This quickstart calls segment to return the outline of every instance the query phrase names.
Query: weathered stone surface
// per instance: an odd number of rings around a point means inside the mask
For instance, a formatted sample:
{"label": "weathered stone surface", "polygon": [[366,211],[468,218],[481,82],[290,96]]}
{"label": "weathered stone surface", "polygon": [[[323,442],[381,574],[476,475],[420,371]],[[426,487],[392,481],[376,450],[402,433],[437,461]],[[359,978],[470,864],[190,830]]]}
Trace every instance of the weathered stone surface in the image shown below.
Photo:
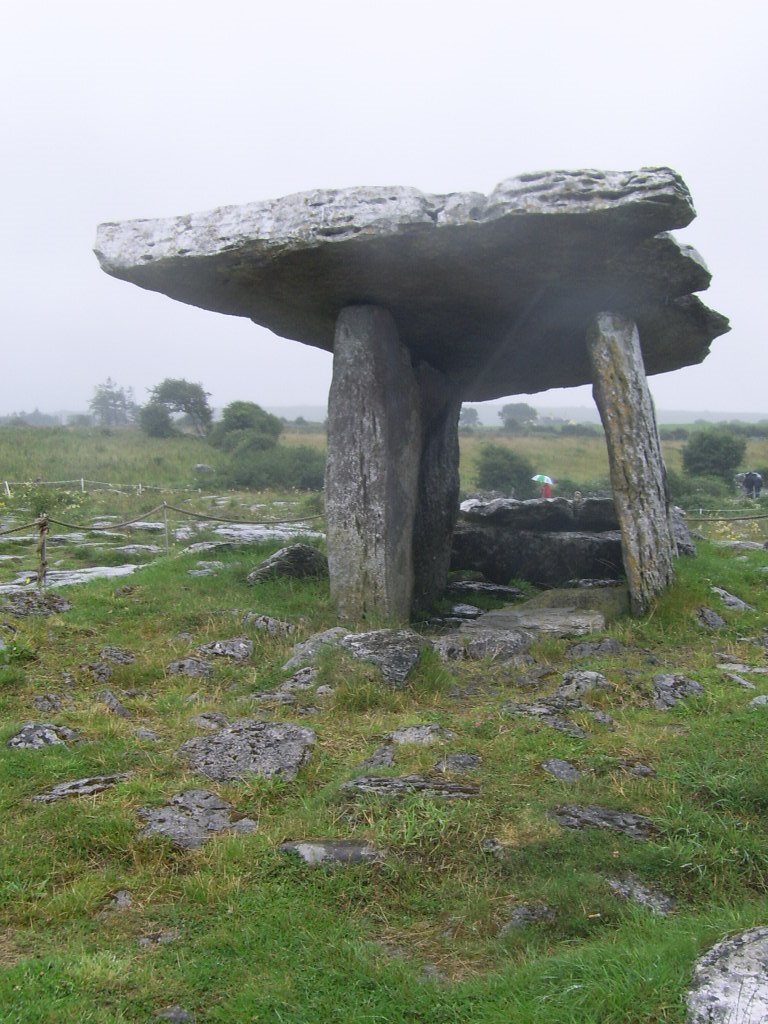
{"label": "weathered stone surface", "polygon": [[768,695],[761,695],[752,699],[749,703],[750,706],[757,707],[761,707],[768,706]]}
{"label": "weathered stone surface", "polygon": [[663,711],[674,706],[681,700],[689,696],[698,696],[704,692],[703,687],[697,682],[681,674],[674,674],[660,673],[653,676],[653,682],[655,695],[654,706]]}
{"label": "weathered stone surface", "polygon": [[360,768],[368,768],[391,767],[394,763],[395,757],[393,747],[389,744],[385,744],[378,747],[371,756],[361,763]]}
{"label": "weathered stone surface", "polygon": [[559,497],[544,499],[539,498],[523,500],[504,497],[487,501],[476,498],[466,499],[460,506],[460,516],[462,521],[488,524],[509,529],[531,531],[539,533],[562,532],[611,532],[619,529],[619,523],[612,498],[589,498],[577,501]]}
{"label": "weathered stone surface", "polygon": [[672,897],[655,887],[646,885],[632,875],[622,878],[608,878],[607,882],[609,886],[620,898],[634,902],[649,909],[660,916],[667,916],[674,908],[677,902]]}
{"label": "weathered stone surface", "polygon": [[607,690],[614,689],[613,685],[607,680],[605,676],[598,672],[582,670],[567,672],[562,677],[563,681],[557,688],[555,692],[558,696],[567,697],[578,697],[589,692],[594,689]]}
{"label": "weathered stone surface", "polygon": [[472,771],[478,769],[482,762],[482,758],[476,754],[460,752],[456,752],[445,756],[438,761],[433,766],[434,769],[441,772],[455,772]]}
{"label": "weathered stone surface", "polygon": [[204,678],[211,675],[213,671],[213,667],[212,663],[203,658],[193,657],[189,657],[170,663],[167,667],[167,671],[171,674],[183,675],[192,678]]}
{"label": "weathered stone surface", "polygon": [[190,724],[204,729],[213,731],[228,726],[228,719],[222,713],[211,711],[201,713],[200,715],[194,716],[190,719]]}
{"label": "weathered stone surface", "polygon": [[758,927],[726,938],[707,951],[696,963],[692,984],[687,996],[688,1017],[687,1024],[764,1024],[768,1017],[768,927]]}
{"label": "weathered stone surface", "polygon": [[69,728],[49,723],[37,723],[29,721],[25,723],[17,734],[7,741],[7,746],[14,749],[39,749],[46,746],[68,743],[78,739],[77,734]]}
{"label": "weathered stone surface", "polygon": [[33,703],[36,710],[45,713],[59,711],[65,707],[72,704],[71,698],[66,698],[54,693],[46,693],[33,696]]}
{"label": "weathered stone surface", "polygon": [[429,746],[447,739],[453,738],[455,734],[436,723],[408,726],[393,731],[384,736],[385,742],[397,745],[408,745]]}
{"label": "weathered stone surface", "polygon": [[564,827],[577,829],[588,826],[617,831],[636,839],[647,839],[658,833],[658,829],[650,819],[645,816],[630,812],[620,811],[594,805],[583,806],[575,805],[562,805],[553,812],[554,819]]}
{"label": "weathered stone surface", "polygon": [[177,1004],[175,1004],[157,1011],[154,1016],[158,1019],[169,1023],[167,1024],[194,1024],[195,1018],[193,1014]]}
{"label": "weathered stone surface", "polygon": [[670,523],[673,537],[676,547],[678,555],[682,556],[695,557],[696,550],[693,538],[685,520],[686,513],[679,506],[670,506]]}
{"label": "weathered stone surface", "polygon": [[108,646],[101,649],[99,656],[102,661],[108,661],[117,664],[126,665],[135,662],[136,658],[135,654],[129,650],[113,646]]}
{"label": "weathered stone surface", "polygon": [[628,584],[632,611],[636,616],[645,614],[656,596],[669,585],[674,577],[673,563],[676,547],[671,530],[666,475],[653,405],[646,379],[637,326],[632,319],[609,312],[599,312],[593,319],[587,334],[587,347],[593,370],[593,393],[605,429],[614,502],[620,525],[624,569]]}
{"label": "weathered stone surface", "polygon": [[548,773],[559,781],[570,783],[578,781],[582,773],[574,765],[567,761],[557,758],[552,758],[542,763],[541,767]]}
{"label": "weathered stone surface", "polygon": [[724,628],[727,624],[723,618],[714,611],[706,607],[701,607],[695,612],[695,616],[699,625],[708,630],[713,631]]}
{"label": "weathered stone surface", "polygon": [[580,710],[582,706],[580,701],[566,702],[543,699],[532,703],[521,703],[513,701],[508,701],[503,704],[501,709],[504,714],[518,715],[530,718],[572,737],[582,739],[586,738],[587,734],[581,727],[564,716],[563,712],[571,709]]}
{"label": "weathered stone surface", "polygon": [[40,616],[44,617],[65,612],[72,607],[71,603],[58,595],[47,591],[42,593],[36,590],[30,590],[22,592],[16,591],[4,594],[0,607],[0,611],[17,617]]}
{"label": "weathered stone surface", "polygon": [[591,641],[583,642],[571,645],[566,649],[566,656],[573,659],[609,655],[618,655],[623,653],[625,649],[623,645],[618,641],[608,637],[598,641]]}
{"label": "weathered stone surface", "polygon": [[714,586],[710,586],[711,591],[720,597],[726,607],[740,611],[754,611],[755,607],[751,605],[720,587]]}
{"label": "weathered stone surface", "polygon": [[316,191],[176,218],[101,225],[96,242],[96,253],[105,272],[204,308],[250,318],[279,334],[331,351],[338,312],[355,301],[389,307],[416,363],[423,360],[460,383],[466,400],[479,400],[589,382],[592,376],[582,341],[585,320],[606,307],[633,314],[640,324],[645,364],[655,374],[703,359],[712,338],[727,330],[727,322],[686,294],[707,287],[709,274],[695,251],[660,232],[686,225],[695,214],[683,181],[668,168],[646,168],[634,172],[552,171],[506,179],[488,197],[475,193],[435,196],[400,187]]}
{"label": "weathered stone surface", "polygon": [[387,309],[370,305],[349,306],[340,312],[335,331],[333,377],[329,398],[328,439],[325,491],[331,593],[341,618],[357,622],[373,612],[392,622],[408,621],[414,596],[413,535],[419,477],[421,424],[417,384],[409,353],[400,340],[393,316]]}
{"label": "weathered stone surface", "polygon": [[[497,629],[494,622],[483,616],[471,623],[467,623],[465,628],[456,638],[458,642],[463,642],[465,657],[471,660],[488,659],[502,663],[511,661],[527,654],[533,641],[532,635],[523,629],[511,628],[504,622],[499,622]],[[481,625],[488,621],[488,626]]]}
{"label": "weathered stone surface", "polygon": [[317,548],[304,544],[293,544],[279,550],[255,567],[247,576],[247,584],[254,584],[278,577],[304,578],[311,577],[323,577],[328,575],[328,565],[326,557]]}
{"label": "weathered stone surface", "polygon": [[476,629],[484,631],[516,631],[529,637],[531,642],[536,634],[542,633],[556,636],[569,637],[583,635],[604,630],[606,625],[606,618],[600,611],[577,607],[575,602],[569,605],[564,603],[559,607],[545,607],[527,602],[513,609],[494,611],[486,613],[473,623],[465,624],[463,630]]}
{"label": "weathered stone surface", "polygon": [[244,778],[252,774],[267,777],[277,776],[289,780],[295,778],[299,768],[309,760],[311,747],[317,739],[313,730],[292,724],[242,719],[214,735],[195,737],[183,743],[178,752],[188,762],[193,770],[217,781],[229,781]]}
{"label": "weathered stone surface", "polygon": [[398,796],[415,794],[453,799],[464,799],[477,795],[480,789],[476,785],[453,783],[438,779],[432,779],[416,775],[398,777],[361,776],[343,784],[342,789],[346,791],[353,791],[388,796]]}
{"label": "weathered stone surface", "polygon": [[249,659],[253,651],[253,642],[246,637],[237,637],[227,640],[217,640],[198,646],[197,650],[200,654],[231,659],[236,662],[243,662]]}
{"label": "weathered stone surface", "polygon": [[287,671],[309,665],[325,650],[339,645],[341,638],[348,635],[348,631],[342,627],[332,627],[332,628],[310,636],[307,640],[300,642],[294,646],[291,658],[281,667]]}
{"label": "weathered stone surface", "polygon": [[126,707],[125,707],[113,692],[109,690],[105,690],[97,694],[97,699],[104,703],[111,712],[122,718],[128,718],[132,717],[132,712]]}
{"label": "weathered stone surface", "polygon": [[513,932],[532,924],[543,923],[553,923],[557,917],[554,909],[545,904],[526,904],[515,907],[509,919],[501,928],[498,933],[499,937],[503,937]]}
{"label": "weathered stone surface", "polygon": [[131,772],[108,775],[102,775],[84,778],[58,784],[31,798],[36,802],[50,803],[71,797],[90,796],[100,793],[120,782],[127,780],[131,777]]}
{"label": "weathered stone surface", "polygon": [[297,627],[293,624],[267,615],[251,612],[247,612],[242,617],[241,624],[267,633],[272,636],[285,636],[290,635],[295,632]]}
{"label": "weathered stone surface", "polygon": [[450,583],[446,588],[445,594],[449,597],[458,598],[476,597],[480,595],[510,600],[524,596],[523,592],[518,588],[485,582],[457,580]]}
{"label": "weathered stone surface", "polygon": [[149,933],[138,938],[138,945],[143,948],[147,948],[155,946],[168,944],[177,941],[180,936],[179,932],[174,929],[168,929]]}
{"label": "weathered stone surface", "polygon": [[233,806],[209,790],[195,789],[172,796],[167,804],[159,808],[143,807],[136,812],[147,824],[139,834],[145,837],[157,834],[170,839],[174,845],[182,849],[197,849],[213,834],[224,831],[251,832],[257,828],[255,821],[247,818],[233,819]]}
{"label": "weathered stone surface", "polygon": [[411,630],[384,629],[355,634],[347,634],[340,639],[339,645],[356,659],[374,664],[380,669],[386,681],[396,687],[404,685],[417,663],[422,650],[429,644],[427,640]]}
{"label": "weathered stone surface", "polygon": [[297,856],[305,863],[313,866],[326,863],[348,864],[365,863],[382,863],[386,858],[386,852],[376,848],[367,843],[350,840],[304,840],[286,842],[280,845],[279,851]]}

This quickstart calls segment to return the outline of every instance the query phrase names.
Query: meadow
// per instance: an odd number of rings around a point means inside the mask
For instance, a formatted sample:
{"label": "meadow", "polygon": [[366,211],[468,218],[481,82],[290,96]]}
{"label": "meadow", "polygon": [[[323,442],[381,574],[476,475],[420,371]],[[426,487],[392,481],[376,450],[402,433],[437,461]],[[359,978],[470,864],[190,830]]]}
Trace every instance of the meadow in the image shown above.
{"label": "meadow", "polygon": [[[196,555],[179,542],[124,581],[103,580],[58,591],[73,607],[49,618],[18,618],[0,609],[0,1014],[3,1024],[149,1024],[170,1006],[180,1006],[200,1024],[342,1024],[684,1024],[684,993],[697,955],[726,934],[765,923],[768,916],[768,767],[764,756],[767,708],[750,706],[752,696],[768,692],[765,674],[748,675],[757,688],[745,691],[719,668],[723,655],[757,669],[766,668],[768,550],[736,551],[701,542],[697,558],[679,560],[676,581],[645,620],[618,619],[603,633],[621,644],[617,652],[572,657],[567,639],[540,638],[532,647],[533,665],[441,661],[428,650],[404,689],[387,687],[376,669],[335,652],[320,661],[318,681],[332,688],[325,698],[299,691],[295,706],[259,704],[252,695],[278,687],[294,642],[336,624],[325,581],[276,580],[248,587],[246,573],[282,542],[268,541]],[[202,731],[191,719],[203,713],[304,724],[318,734],[312,757],[293,782],[254,778],[217,784],[192,772],[176,753],[181,742]],[[123,464],[121,451],[90,453],[82,442],[8,476],[76,477],[92,466],[95,479],[132,481],[134,467],[146,483],[190,485],[190,465],[213,460],[188,439],[138,444],[115,435],[135,461]],[[175,849],[165,838],[141,838],[137,811],[190,788],[210,788],[259,825],[252,834],[222,833],[192,852]],[[613,729],[576,716],[589,735],[580,739],[506,712],[502,705],[548,691],[572,668],[599,670],[612,685],[588,698],[615,720]],[[467,800],[354,796],[342,784],[366,771],[382,775],[422,774],[477,783],[480,794]],[[290,516],[316,508],[310,495],[189,494],[187,507],[235,519]],[[607,831],[563,829],[551,815],[563,803],[596,804],[647,815],[657,829],[647,842]],[[311,867],[277,849],[282,841],[315,838],[358,838],[387,851],[383,863]],[[253,655],[241,665],[220,657],[208,680],[172,675],[167,666],[212,640],[237,636],[253,640]],[[526,453],[549,458],[553,475],[598,479],[599,439],[575,439],[567,454],[542,441]],[[432,747],[399,746],[391,768],[361,768],[391,729],[436,722],[453,734]],[[141,510],[147,495],[74,492],[63,512],[77,522]],[[5,743],[29,720],[56,722],[75,730],[81,740],[37,750],[11,750]],[[100,794],[47,804],[32,798],[57,782],[127,771],[131,777]],[[631,877],[661,889],[677,902],[668,917],[617,897],[608,880]],[[701,684],[704,692],[662,712],[653,706],[652,679],[659,672],[683,673]],[[107,644],[132,651],[136,658],[99,683],[89,669]],[[242,622],[247,610],[296,624],[294,636],[274,636]],[[452,751],[477,754],[480,767],[466,774],[435,770],[437,759]],[[517,907],[546,904],[554,914],[525,928],[506,927]],[[582,772],[576,782],[560,782],[541,768],[552,757],[567,759]],[[736,612],[717,603],[713,583],[743,597],[755,610]],[[30,510],[22,495],[4,499],[3,522],[23,522]],[[80,544],[58,549],[56,557],[73,566],[101,554]],[[727,624],[712,634],[694,616],[703,604],[717,609]],[[222,562],[213,576],[189,576],[201,557]],[[62,709],[41,714],[34,697],[58,694]],[[103,700],[106,685],[131,715],[117,716]],[[462,441],[464,464],[471,467],[474,439]],[[149,474],[154,458],[163,458],[166,477]],[[115,904],[117,892],[130,892],[129,906]],[[156,741],[135,736],[138,728],[153,730]],[[205,527],[193,539],[215,539]]]}

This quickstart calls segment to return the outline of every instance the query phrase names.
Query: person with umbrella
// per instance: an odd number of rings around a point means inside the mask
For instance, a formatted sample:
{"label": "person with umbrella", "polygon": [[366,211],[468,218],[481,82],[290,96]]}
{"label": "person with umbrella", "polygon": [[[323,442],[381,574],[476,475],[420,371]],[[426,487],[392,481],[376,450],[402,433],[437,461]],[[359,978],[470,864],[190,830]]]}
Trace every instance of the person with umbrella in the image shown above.
{"label": "person with umbrella", "polygon": [[553,481],[550,477],[543,474],[538,474],[532,477],[532,480],[536,482],[541,483],[542,487],[541,488],[540,497],[545,498],[552,498],[552,491]]}

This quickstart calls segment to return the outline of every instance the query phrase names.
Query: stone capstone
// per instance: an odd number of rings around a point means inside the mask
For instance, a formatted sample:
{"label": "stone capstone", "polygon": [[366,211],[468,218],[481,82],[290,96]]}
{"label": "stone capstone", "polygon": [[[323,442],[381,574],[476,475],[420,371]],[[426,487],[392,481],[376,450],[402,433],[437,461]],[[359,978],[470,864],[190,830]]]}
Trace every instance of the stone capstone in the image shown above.
{"label": "stone capstone", "polygon": [[246,581],[252,585],[263,581],[280,577],[300,578],[315,577],[323,577],[328,575],[328,560],[318,549],[306,544],[293,544],[279,550],[256,566],[248,575]]}
{"label": "stone capstone", "polygon": [[160,835],[170,839],[174,846],[186,850],[199,848],[212,834],[224,831],[233,831],[242,833],[253,832],[257,827],[256,822],[244,817],[234,818],[232,805],[210,791],[195,789],[172,796],[166,805],[159,808],[141,807],[136,813],[147,823],[139,834],[144,837]]}
{"label": "stone capstone", "polygon": [[764,1024],[768,1017],[768,927],[758,927],[726,938],[707,951],[696,963],[692,983],[686,998],[688,1011],[687,1024]]}
{"label": "stone capstone", "polygon": [[309,760],[316,736],[313,730],[292,724],[242,719],[213,735],[195,737],[183,743],[178,752],[189,764],[192,770],[218,781],[232,781],[255,775],[268,778],[279,777],[288,780],[295,778],[300,767]]}

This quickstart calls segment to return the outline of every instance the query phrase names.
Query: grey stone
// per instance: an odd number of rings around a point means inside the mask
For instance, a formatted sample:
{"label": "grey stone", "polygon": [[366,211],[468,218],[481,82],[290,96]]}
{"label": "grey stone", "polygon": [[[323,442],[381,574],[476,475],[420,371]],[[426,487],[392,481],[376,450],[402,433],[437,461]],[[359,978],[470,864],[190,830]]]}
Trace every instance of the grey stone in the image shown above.
{"label": "grey stone", "polygon": [[102,775],[84,778],[58,784],[31,798],[36,802],[49,803],[72,797],[91,796],[102,792],[120,782],[125,781],[131,777],[131,772],[108,775]]}
{"label": "grey stone", "polygon": [[379,668],[385,680],[395,687],[403,686],[416,665],[422,650],[428,645],[428,641],[413,631],[406,629],[383,629],[361,633],[344,635],[339,641],[339,645],[356,659],[373,664]]}
{"label": "grey stone", "polygon": [[602,690],[614,690],[613,685],[599,672],[584,670],[580,671],[569,671],[562,676],[563,681],[555,691],[557,695],[567,697],[578,697],[595,689]]}
{"label": "grey stone", "polygon": [[393,747],[387,743],[378,747],[371,756],[361,763],[360,768],[366,768],[389,767],[393,765],[395,760]]}
{"label": "grey stone", "polygon": [[595,805],[582,806],[576,805],[561,805],[551,814],[561,826],[573,829],[592,827],[617,831],[634,839],[643,840],[648,839],[657,834],[659,830],[651,820],[645,816],[629,812],[616,810]]}
{"label": "grey stone", "polygon": [[132,555],[141,554],[147,554],[156,555],[161,554],[163,550],[160,546],[149,544],[127,544],[113,549],[115,552]]}
{"label": "grey stone", "polygon": [[763,675],[768,674],[768,668],[761,666],[754,666],[743,663],[729,663],[723,663],[718,666],[723,671],[727,670],[750,674]]}
{"label": "grey stone", "polygon": [[578,781],[582,774],[574,765],[567,761],[557,758],[552,758],[542,763],[541,767],[548,773],[559,781],[570,783]]}
{"label": "grey stone", "polygon": [[[731,671],[725,671],[724,674],[735,683],[743,688],[750,689],[755,689],[756,685],[735,672]],[[720,666],[723,668],[730,667],[728,666]]]}
{"label": "grey stone", "polygon": [[482,762],[482,758],[476,754],[460,752],[449,754],[446,755],[434,764],[434,769],[441,772],[455,772],[470,771],[478,769]]}
{"label": "grey stone", "polygon": [[578,701],[574,701],[570,707],[567,703],[543,699],[534,703],[520,703],[512,701],[508,701],[503,704],[501,709],[504,714],[519,715],[534,719],[549,727],[575,738],[585,739],[587,734],[582,728],[563,715],[563,711],[572,709],[579,710],[583,705]]}
{"label": "grey stone", "polygon": [[640,778],[654,777],[656,773],[654,769],[646,765],[639,762],[625,761],[620,761],[620,767],[630,774]]}
{"label": "grey stone", "polygon": [[574,644],[569,646],[566,651],[567,656],[574,659],[581,658],[610,655],[610,656],[622,654],[625,650],[624,646],[618,641],[608,637],[598,641],[590,641]]}
{"label": "grey stone", "polygon": [[447,596],[457,598],[475,596],[485,596],[508,600],[523,597],[524,593],[519,588],[486,582],[466,581],[452,581],[447,587],[445,592]]}
{"label": "grey stone", "polygon": [[467,636],[452,633],[430,641],[432,647],[436,652],[442,661],[448,661],[461,660],[466,657],[466,650]]}
{"label": "grey stone", "polygon": [[112,677],[114,670],[110,665],[105,662],[93,662],[80,665],[80,670],[86,672],[92,676],[95,681],[100,682],[106,682]]}
{"label": "grey stone", "polygon": [[183,659],[172,662],[167,666],[167,671],[171,674],[182,675],[192,678],[204,678],[210,676],[213,671],[213,667],[212,663],[203,658],[193,657]]}
{"label": "grey stone", "polygon": [[228,719],[222,714],[218,712],[203,712],[202,714],[195,716],[190,719],[190,723],[200,728],[208,730],[217,730],[228,725]]}
{"label": "grey stone", "polygon": [[386,858],[386,852],[376,848],[367,843],[350,840],[305,840],[286,842],[280,845],[279,851],[297,856],[305,863],[312,866],[329,863],[344,864],[371,863],[382,863]]}
{"label": "grey stone", "polygon": [[65,705],[71,705],[72,701],[57,694],[53,693],[46,693],[33,696],[33,703],[36,710],[42,712],[50,712],[59,711],[63,709]]}
{"label": "grey stone", "polygon": [[646,885],[632,875],[622,878],[608,878],[607,883],[612,890],[623,899],[632,901],[649,909],[660,916],[667,916],[675,908],[676,902],[672,897],[655,887]]}
{"label": "grey stone", "polygon": [[749,703],[750,706],[757,707],[764,706],[768,706],[768,695],[761,695],[752,699]]}
{"label": "grey stone", "polygon": [[170,1024],[194,1024],[195,1018],[193,1014],[185,1010],[178,1003],[155,1012],[155,1018],[166,1021]]}
{"label": "grey stone", "polygon": [[132,712],[121,703],[114,693],[108,690],[104,690],[97,695],[97,698],[106,705],[111,712],[123,718],[128,718],[132,717]]}
{"label": "grey stone", "polygon": [[695,612],[696,621],[705,629],[712,631],[718,630],[724,628],[727,624],[723,618],[710,608],[702,607]]}
{"label": "grey stone", "polygon": [[241,779],[253,774],[263,777],[278,776],[287,780],[295,778],[299,768],[309,760],[311,747],[316,741],[315,733],[311,729],[291,724],[243,719],[211,736],[194,737],[182,744],[178,753],[188,761],[192,769],[214,780],[227,781]]}
{"label": "grey stone", "polygon": [[474,605],[466,604],[456,604],[450,610],[450,616],[461,619],[476,619],[482,614],[482,610]]}
{"label": "grey stone", "polygon": [[35,590],[31,590],[23,592],[4,593],[0,607],[0,611],[18,617],[38,616],[45,617],[55,614],[59,614],[71,609],[72,605],[69,601],[50,591],[42,592]]}
{"label": "grey stone", "polygon": [[245,637],[236,637],[228,640],[217,640],[198,646],[197,650],[200,654],[205,655],[229,658],[236,662],[243,662],[249,659],[253,651],[253,642]]}
{"label": "grey stone", "polygon": [[466,799],[478,794],[480,789],[476,785],[465,783],[459,784],[437,779],[432,779],[417,775],[398,777],[363,776],[353,779],[342,785],[341,790],[387,796],[402,796],[415,794],[452,799]]}
{"label": "grey stone", "polygon": [[138,945],[143,948],[147,948],[159,945],[165,945],[173,942],[179,940],[179,932],[176,930],[160,930],[139,937],[138,941]]}
{"label": "grey stone", "polygon": [[738,540],[713,541],[716,546],[733,550],[764,550],[765,546],[762,542]]}
{"label": "grey stone", "polygon": [[654,675],[653,682],[655,694],[654,706],[662,711],[675,706],[680,700],[690,696],[697,696],[703,693],[704,689],[699,683],[681,674],[672,674],[663,673]]}
{"label": "grey stone", "polygon": [[688,1011],[687,1024],[764,1024],[768,1017],[768,927],[757,927],[726,938],[707,951],[696,963],[692,983],[686,998]]}
{"label": "grey stone", "polygon": [[267,615],[251,612],[247,612],[242,616],[241,624],[267,633],[272,636],[286,636],[295,632],[297,627],[293,624]]}
{"label": "grey stone", "polygon": [[113,646],[107,646],[101,650],[99,656],[102,661],[112,662],[116,664],[126,665],[135,662],[136,658],[135,654],[129,650]]}
{"label": "grey stone", "polygon": [[311,663],[315,660],[320,653],[332,647],[337,647],[341,638],[347,635],[348,631],[342,627],[335,627],[313,635],[306,640],[294,645],[292,657],[282,666],[283,670],[289,671]]}
{"label": "grey stone", "polygon": [[397,745],[409,745],[428,746],[455,737],[454,733],[436,723],[408,726],[393,731],[385,736],[385,742]]}
{"label": "grey stone", "polygon": [[686,512],[678,506],[671,506],[669,511],[671,528],[678,555],[681,556],[696,557],[696,550],[693,538],[685,520]]}
{"label": "grey stone", "polygon": [[754,607],[732,594],[722,588],[711,585],[710,590],[714,593],[722,600],[726,607],[740,611],[755,611]]}
{"label": "grey stone", "polygon": [[485,614],[478,620],[465,626],[464,643],[465,657],[471,660],[489,659],[501,663],[506,663],[527,654],[533,641],[532,635],[521,628],[510,628],[502,620],[495,629],[494,620],[488,620]]}
{"label": "grey stone", "polygon": [[208,790],[194,789],[172,796],[167,804],[159,808],[142,807],[136,813],[147,823],[139,834],[144,837],[161,835],[171,840],[174,845],[182,849],[197,849],[213,834],[224,831],[251,832],[257,828],[256,823],[248,818],[233,819],[233,805]]}
{"label": "grey stone", "polygon": [[247,583],[252,585],[270,579],[280,577],[303,578],[328,576],[327,558],[317,548],[304,544],[294,544],[279,550],[262,562],[247,575]]}
{"label": "grey stone", "polygon": [[108,909],[117,910],[122,910],[129,909],[133,903],[133,897],[130,891],[122,889],[116,891],[110,895],[110,900],[108,905]]}
{"label": "grey stone", "polygon": [[139,739],[151,742],[158,742],[162,738],[154,731],[147,728],[139,728],[134,731],[133,735],[138,739]]}
{"label": "grey stone", "polygon": [[218,570],[224,568],[224,562],[217,560],[201,560],[196,563],[197,568],[203,570]]}
{"label": "grey stone", "polygon": [[281,684],[280,689],[287,692],[305,691],[312,688],[317,677],[318,670],[311,666],[306,666],[300,669],[287,680]]}
{"label": "grey stone", "polygon": [[472,623],[467,623],[464,628],[491,629],[516,631],[529,636],[529,644],[538,633],[557,637],[569,637],[604,631],[606,624],[605,616],[599,611],[576,608],[575,603],[569,604],[564,603],[562,607],[545,607],[525,605],[518,606],[515,610],[500,610],[486,613]]}
{"label": "grey stone", "polygon": [[554,909],[544,904],[527,904],[516,907],[513,911],[510,918],[501,928],[498,933],[499,937],[503,937],[509,934],[532,924],[545,923],[553,923],[557,917]]}
{"label": "grey stone", "polygon": [[612,498],[588,498],[581,501],[574,501],[561,497],[546,499],[541,498],[522,500],[506,497],[487,500],[472,498],[462,502],[460,509],[462,521],[492,524],[496,526],[541,533],[584,532],[596,533],[615,531],[620,528]]}
{"label": "grey stone", "polygon": [[282,689],[278,689],[273,691],[267,691],[257,692],[250,695],[250,699],[255,702],[260,704],[289,705],[293,705],[297,703],[297,699],[291,692],[286,692]]}
{"label": "grey stone", "polygon": [[9,739],[5,745],[13,749],[39,749],[46,746],[69,743],[77,739],[77,734],[69,728],[49,723],[37,723],[30,721],[23,724],[19,732]]}

